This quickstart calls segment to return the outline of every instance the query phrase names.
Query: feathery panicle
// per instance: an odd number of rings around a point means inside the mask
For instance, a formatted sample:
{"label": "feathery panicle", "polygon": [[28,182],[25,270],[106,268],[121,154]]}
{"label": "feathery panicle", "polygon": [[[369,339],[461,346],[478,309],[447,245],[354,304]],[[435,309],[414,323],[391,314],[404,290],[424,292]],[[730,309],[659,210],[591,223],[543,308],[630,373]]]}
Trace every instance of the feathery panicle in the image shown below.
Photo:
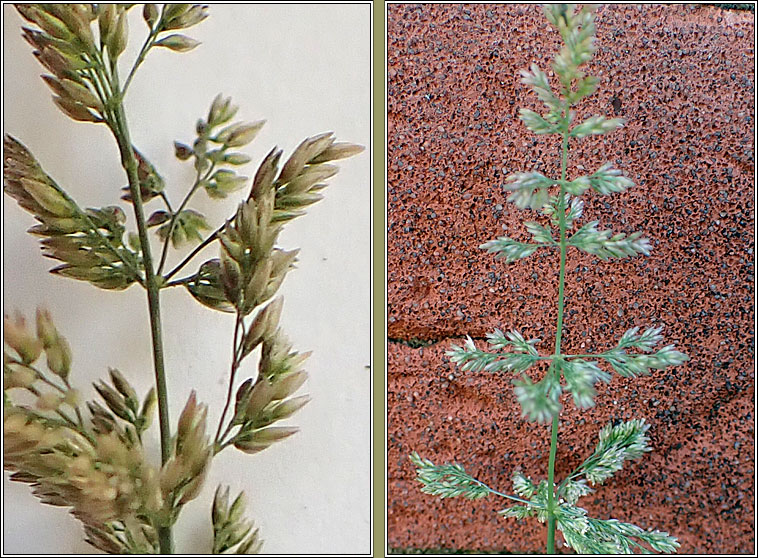
{"label": "feathery panicle", "polygon": [[177,515],[180,507],[193,499],[198,495],[206,476],[207,470],[213,451],[206,434],[207,406],[198,403],[195,391],[193,390],[179,418],[176,435],[171,456],[161,469],[160,481],[163,497],[169,502],[175,503],[172,512]]}
{"label": "feathery panicle", "polygon": [[565,360],[560,363],[560,368],[567,385],[567,390],[572,394],[576,407],[589,408],[595,405],[595,398],[596,392],[594,385],[599,381],[609,383],[611,378],[610,374],[600,369],[595,361],[587,361],[583,359],[574,359],[570,360]]}
{"label": "feathery panicle", "polygon": [[535,346],[540,340],[535,338],[527,341],[518,330],[513,330],[509,331],[504,334],[498,328],[493,332],[487,334],[488,342],[496,349],[504,349],[509,347],[513,348],[515,352],[524,353],[534,356],[538,356],[538,352]]}
{"label": "feathery panicle", "polygon": [[[598,228],[598,221],[591,221],[569,235],[576,222],[584,215],[583,195],[591,190],[601,195],[622,192],[634,184],[608,162],[591,175],[566,178],[569,139],[605,134],[623,126],[623,119],[595,115],[572,127],[575,112],[570,108],[597,89],[599,78],[585,75],[582,66],[590,60],[595,50],[594,6],[584,6],[579,12],[573,4],[545,5],[545,17],[559,31],[564,43],[551,64],[561,87],[553,90],[548,77],[536,64],[521,72],[522,83],[529,85],[548,110],[543,115],[522,107],[518,115],[528,129],[538,135],[553,134],[562,136],[562,164],[560,181],[536,171],[511,173],[502,186],[518,209],[540,210],[551,226],[533,220],[523,223],[534,242],[521,242],[504,235],[479,247],[510,263],[533,254],[541,248],[557,246],[560,250],[558,320],[554,354],[539,355],[535,339],[527,341],[517,329],[504,334],[499,328],[486,337],[495,351],[511,348],[512,352],[490,352],[478,348],[468,336],[463,346],[452,345],[446,356],[463,371],[503,371],[523,372],[540,361],[551,361],[548,371],[537,381],[525,375],[514,381],[516,397],[527,420],[553,424],[548,479],[537,484],[518,471],[512,476],[515,495],[497,494],[521,502],[498,512],[501,516],[523,519],[531,516],[548,523],[548,553],[553,553],[555,527],[563,532],[566,543],[578,553],[674,552],[680,544],[665,532],[649,531],[615,520],[589,519],[585,510],[576,506],[578,499],[594,492],[588,484],[600,484],[621,468],[625,460],[638,458],[650,449],[646,433],[649,427],[641,418],[601,429],[600,441],[593,455],[555,489],[554,464],[562,392],[570,392],[577,407],[584,408],[595,406],[597,382],[609,382],[612,376],[597,365],[604,361],[622,376],[633,377],[685,362],[688,357],[669,344],[656,352],[654,348],[662,339],[661,328],[649,328],[640,334],[638,326],[627,330],[615,348],[596,355],[573,355],[560,353],[564,310],[564,293],[567,247],[572,246],[603,260],[650,254],[652,243],[639,232],[614,234]],[[424,492],[444,497],[462,495],[475,498],[492,492],[455,465],[436,466],[413,452],[411,456]],[[637,349],[643,354],[628,354],[629,349]]]}
{"label": "feathery panicle", "polygon": [[513,202],[518,208],[523,209],[529,208],[534,209],[539,209],[547,203],[548,199],[548,188],[557,182],[541,174],[542,173],[531,171],[533,172],[521,172],[510,175],[506,179],[505,189],[514,193],[512,193],[507,200]]}
{"label": "feathery panicle", "polygon": [[633,182],[622,174],[621,170],[613,168],[610,163],[605,163],[594,173],[589,176],[589,182],[592,188],[599,194],[608,194],[621,192],[633,186]]}
{"label": "feathery panicle", "polygon": [[480,249],[488,250],[487,252],[495,254],[497,259],[504,259],[506,263],[512,263],[518,260],[532,255],[539,249],[540,244],[520,242],[505,236],[503,236],[480,245]]}
{"label": "feathery panicle", "polygon": [[613,519],[608,520],[594,519],[586,516],[586,511],[581,508],[561,508],[557,521],[558,527],[561,531],[568,546],[580,554],[634,554],[641,551],[646,554],[651,552],[668,553],[675,553],[680,546],[676,538],[672,537],[668,533],[655,530],[644,530],[638,526]]}
{"label": "feathery panicle", "polygon": [[[688,356],[681,352],[676,350],[673,345],[668,345],[653,353],[655,346],[664,339],[660,333],[663,327],[653,328],[647,328],[642,334],[638,334],[640,327],[635,327],[626,331],[615,348],[598,355],[610,364],[617,373],[625,377],[635,377],[645,375],[649,375],[652,369],[658,370],[682,364],[688,360]],[[626,349],[635,348],[649,354],[628,354]]]}

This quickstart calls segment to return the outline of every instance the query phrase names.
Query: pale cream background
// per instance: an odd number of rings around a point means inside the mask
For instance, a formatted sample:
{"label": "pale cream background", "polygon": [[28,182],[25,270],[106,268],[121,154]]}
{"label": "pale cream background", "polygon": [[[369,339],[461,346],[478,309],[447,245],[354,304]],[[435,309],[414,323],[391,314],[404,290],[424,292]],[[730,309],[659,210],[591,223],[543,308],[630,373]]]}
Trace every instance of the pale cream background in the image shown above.
{"label": "pale cream background", "polygon": [[[279,241],[284,248],[301,247],[299,268],[289,275],[282,289],[285,299],[282,323],[297,349],[315,351],[307,365],[312,378],[306,386],[314,400],[289,422],[301,426],[300,434],[251,457],[231,449],[217,457],[202,496],[185,507],[175,532],[177,551],[206,553],[211,535],[209,516],[213,491],[219,482],[231,484],[233,491],[245,489],[250,501],[248,514],[261,529],[266,553],[370,553],[370,251],[370,152],[344,162],[321,203],[312,207],[308,215],[287,226]],[[172,140],[192,142],[195,119],[206,114],[212,98],[221,91],[241,106],[238,117],[247,120],[268,119],[263,132],[247,150],[254,160],[245,169],[249,176],[274,144],[290,152],[304,137],[332,129],[342,139],[370,146],[370,5],[223,5],[210,7],[211,17],[187,33],[204,44],[186,55],[158,49],[152,52],[127,93],[127,111],[134,142],[159,167],[175,205],[192,178],[192,167],[173,158]],[[54,277],[46,272],[55,262],[41,258],[36,239],[24,232],[34,221],[3,195],[3,312],[18,309],[30,316],[38,305],[46,305],[74,349],[73,381],[87,397],[95,396],[90,383],[106,375],[108,366],[118,367],[143,394],[153,382],[145,294],[137,285],[124,292],[104,292],[85,283]],[[105,127],[72,122],[55,109],[29,46],[20,38],[21,19],[11,7],[4,5],[3,127],[30,148],[47,171],[85,207],[113,204],[126,179],[119,166],[116,146]],[[171,289],[163,295],[163,316],[173,425],[192,388],[210,405],[209,422],[215,427],[225,395],[234,317],[202,308],[184,290]],[[90,553],[79,524],[62,509],[40,505],[26,486],[7,481],[3,483],[5,553]],[[196,204],[216,224],[232,213],[237,201],[211,202],[200,192]],[[131,11],[130,47],[123,59],[132,60],[146,33],[138,8]],[[256,373],[253,361],[242,371],[242,377]],[[152,429],[152,450],[157,450],[157,432]]]}

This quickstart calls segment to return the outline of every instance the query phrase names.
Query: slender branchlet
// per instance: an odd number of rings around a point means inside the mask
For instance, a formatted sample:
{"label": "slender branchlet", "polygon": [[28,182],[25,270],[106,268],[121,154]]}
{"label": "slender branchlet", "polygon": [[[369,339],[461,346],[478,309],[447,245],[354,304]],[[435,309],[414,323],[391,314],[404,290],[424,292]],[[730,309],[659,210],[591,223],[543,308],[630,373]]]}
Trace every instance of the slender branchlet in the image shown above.
{"label": "slender branchlet", "polygon": [[[599,80],[580,69],[594,54],[595,27],[593,5],[577,11],[573,4],[545,5],[544,12],[551,25],[558,31],[565,44],[553,59],[552,68],[559,85],[556,93],[548,77],[536,64],[521,72],[523,83],[530,86],[547,110],[542,114],[522,107],[519,118],[534,134],[559,136],[561,145],[561,173],[548,177],[539,172],[518,172],[507,177],[508,200],[521,209],[537,210],[542,216],[541,222],[528,221],[523,224],[533,241],[521,243],[505,235],[480,246],[509,264],[543,249],[558,251],[559,273],[556,334],[551,353],[539,354],[539,339],[526,339],[516,328],[504,333],[498,329],[486,336],[491,349],[480,349],[469,337],[462,346],[454,346],[446,355],[463,370],[513,373],[516,397],[527,420],[552,424],[547,479],[536,483],[519,472],[513,474],[513,495],[498,493],[467,473],[459,464],[436,465],[414,453],[410,457],[425,492],[442,497],[463,496],[473,499],[493,494],[522,502],[498,512],[503,516],[519,518],[534,517],[548,526],[546,552],[555,553],[555,530],[561,531],[565,543],[579,553],[608,554],[643,552],[674,553],[680,544],[666,532],[645,530],[625,522],[589,518],[586,511],[576,505],[579,498],[593,492],[591,485],[602,483],[623,467],[625,460],[636,459],[651,450],[647,433],[649,426],[642,418],[603,427],[594,453],[556,486],[555,465],[562,394],[567,391],[578,408],[594,407],[598,382],[611,382],[611,370],[625,377],[648,375],[651,371],[682,364],[688,357],[670,345],[655,348],[662,340],[662,327],[630,328],[612,348],[597,354],[567,354],[562,351],[566,262],[571,247],[606,260],[650,254],[651,242],[639,232],[617,233],[601,229],[595,220],[576,228],[584,209],[583,195],[591,190],[602,196],[624,191],[634,183],[607,162],[590,175],[567,178],[569,141],[591,135],[606,134],[624,125],[621,119],[595,115],[575,124],[573,107],[596,90]],[[538,380],[532,379],[542,362],[548,366]],[[531,378],[524,373],[532,368]]]}
{"label": "slender branchlet", "polygon": [[[206,6],[198,4],[145,4],[142,13],[149,34],[124,80],[119,79],[119,62],[128,42],[127,4],[18,4],[16,9],[28,24],[22,33],[47,73],[41,77],[53,92],[55,105],[74,121],[106,125],[116,142],[129,185],[113,193],[135,213],[136,231],[127,231],[125,211],[118,205],[84,209],[51,177],[19,139],[4,137],[4,190],[39,222],[28,231],[40,238],[44,255],[60,262],[50,272],[111,290],[124,290],[136,283],[146,290],[156,386],[140,396],[119,369],[110,369],[107,379],[93,385],[100,399],[84,402],[70,382],[73,353],[46,310],[38,310],[34,330],[21,315],[4,317],[4,463],[13,480],[28,483],[43,503],[68,507],[83,524],[87,542],[108,553],[166,554],[173,553],[172,528],[185,504],[198,496],[214,456],[230,445],[246,453],[257,453],[297,432],[296,426],[274,424],[289,418],[309,401],[308,395],[295,395],[308,377],[302,366],[308,354],[294,351],[279,325],[283,301],[276,293],[296,261],[297,250],[286,250],[278,244],[280,230],[322,197],[322,191],[339,169],[332,162],[361,153],[362,146],[336,141],[331,131],[307,138],[286,159],[276,147],[264,158],[252,180],[235,170],[252,159],[238,150],[254,140],[265,121],[234,122],[237,107],[221,94],[214,99],[207,115],[196,122],[196,138],[189,144],[174,142],[175,157],[194,164],[195,177],[179,203],[170,202],[161,173],[131,141],[124,99],[136,72],[153,49],[162,48],[184,53],[200,43],[179,32],[202,22],[208,15]],[[208,408],[193,391],[173,428],[169,417],[160,305],[162,289],[180,285],[205,307],[235,314],[228,394],[214,437],[207,423]],[[229,505],[229,489],[217,489],[212,511],[213,553],[258,553],[263,542],[243,515],[245,503],[242,493]],[[212,199],[225,198],[246,187],[250,190],[226,223],[211,226],[202,213],[190,207],[196,193],[204,192]],[[161,446],[160,466],[146,454],[142,437],[153,423],[157,411]],[[194,262],[201,249],[215,243],[220,253],[180,280],[173,277]],[[239,365],[261,346],[257,375],[238,383]],[[171,251],[193,244],[198,246],[168,272],[164,271]],[[27,392],[35,403],[30,407],[10,397],[15,390]]]}

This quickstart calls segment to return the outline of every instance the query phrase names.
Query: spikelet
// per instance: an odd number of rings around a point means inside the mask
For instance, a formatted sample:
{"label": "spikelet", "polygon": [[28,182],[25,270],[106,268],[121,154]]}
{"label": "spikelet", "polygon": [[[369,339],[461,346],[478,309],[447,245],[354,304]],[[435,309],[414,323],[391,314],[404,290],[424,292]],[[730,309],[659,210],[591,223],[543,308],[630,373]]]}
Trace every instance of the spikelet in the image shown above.
{"label": "spikelet", "polygon": [[230,505],[229,500],[229,486],[223,488],[219,484],[214,497],[211,516],[214,535],[212,554],[257,554],[261,551],[263,542],[259,537],[259,529],[253,529],[253,522],[243,517],[246,500],[244,492],[240,493]]}

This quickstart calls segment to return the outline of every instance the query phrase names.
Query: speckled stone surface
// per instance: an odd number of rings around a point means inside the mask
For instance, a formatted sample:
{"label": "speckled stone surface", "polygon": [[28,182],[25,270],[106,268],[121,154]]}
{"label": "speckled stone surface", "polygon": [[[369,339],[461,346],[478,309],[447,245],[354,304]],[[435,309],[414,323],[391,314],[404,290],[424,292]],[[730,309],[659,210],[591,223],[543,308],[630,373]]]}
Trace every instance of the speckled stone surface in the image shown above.
{"label": "speckled stone surface", "polygon": [[[620,232],[645,231],[654,244],[652,256],[605,263],[573,249],[569,252],[563,346],[567,353],[606,350],[629,326],[664,325],[664,338],[692,357],[685,365],[636,379],[614,378],[610,385],[600,386],[595,409],[580,412],[564,398],[557,463],[559,480],[591,452],[599,429],[610,420],[644,417],[650,422],[653,451],[580,502],[594,517],[612,517],[671,532],[681,540],[681,553],[748,553],[754,550],[754,15],[706,6],[666,5],[608,5],[597,10],[598,51],[586,70],[600,77],[599,92],[578,107],[577,120],[598,113],[626,118],[628,126],[610,135],[570,142],[569,177],[590,172],[608,160],[636,182],[634,189],[612,196],[586,195],[585,220],[599,219],[601,227]],[[515,171],[559,169],[560,150],[554,137],[532,135],[516,118],[520,107],[542,110],[536,97],[519,81],[518,70],[535,61],[545,71],[560,41],[536,5],[389,5],[388,28],[388,411],[388,543],[394,548],[457,548],[530,553],[544,550],[545,526],[495,516],[506,502],[442,500],[420,493],[406,455],[414,450],[435,461],[456,460],[491,486],[507,490],[514,468],[541,479],[546,476],[549,427],[524,422],[508,376],[461,372],[448,362],[443,352],[467,334],[478,340],[496,327],[516,329],[550,343],[555,334],[558,253],[545,251],[507,266],[476,247],[501,234],[527,239],[521,223],[535,217],[505,201],[504,178]],[[412,349],[417,339],[433,344]]]}

